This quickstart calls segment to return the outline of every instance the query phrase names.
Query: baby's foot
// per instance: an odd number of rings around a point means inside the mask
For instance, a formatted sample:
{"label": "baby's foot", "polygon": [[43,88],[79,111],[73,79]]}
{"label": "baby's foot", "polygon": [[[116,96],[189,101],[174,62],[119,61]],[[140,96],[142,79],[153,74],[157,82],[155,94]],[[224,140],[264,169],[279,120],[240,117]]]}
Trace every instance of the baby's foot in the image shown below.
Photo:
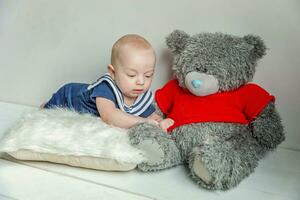
{"label": "baby's foot", "polygon": [[39,109],[43,109],[46,103],[44,103],[40,105],[39,108]]}

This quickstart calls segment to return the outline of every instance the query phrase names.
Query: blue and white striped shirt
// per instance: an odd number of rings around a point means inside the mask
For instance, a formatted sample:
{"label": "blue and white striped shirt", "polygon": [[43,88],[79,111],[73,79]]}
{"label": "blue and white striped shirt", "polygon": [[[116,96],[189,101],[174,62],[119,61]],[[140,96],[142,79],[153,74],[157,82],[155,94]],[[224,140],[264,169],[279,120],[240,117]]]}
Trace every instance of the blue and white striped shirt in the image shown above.
{"label": "blue and white striped shirt", "polygon": [[86,93],[88,93],[91,101],[92,100],[95,104],[95,98],[98,97],[103,97],[113,101],[118,108],[125,112],[136,116],[147,117],[152,114],[155,110],[154,106],[152,105],[153,99],[154,98],[152,92],[149,90],[142,94],[138,96],[138,97],[134,103],[130,106],[128,106],[124,103],[124,99],[123,95],[118,87],[115,82],[108,73],[101,77],[95,82],[89,85],[86,89]]}

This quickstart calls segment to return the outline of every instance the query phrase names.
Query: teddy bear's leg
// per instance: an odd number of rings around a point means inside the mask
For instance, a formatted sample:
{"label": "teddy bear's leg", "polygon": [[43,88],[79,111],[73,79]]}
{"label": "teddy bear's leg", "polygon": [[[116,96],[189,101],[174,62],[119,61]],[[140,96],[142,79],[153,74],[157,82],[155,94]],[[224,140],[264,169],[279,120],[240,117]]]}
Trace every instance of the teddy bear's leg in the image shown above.
{"label": "teddy bear's leg", "polygon": [[[246,177],[253,172],[255,167],[257,166],[258,156],[257,157],[253,151],[252,156],[249,156],[238,154],[242,152],[237,152],[229,153],[236,150],[233,148],[228,147],[224,150],[228,152],[221,152],[222,148],[217,149],[215,145],[219,145],[219,147],[223,146],[223,142],[221,142],[211,146],[214,152],[210,152],[214,154],[207,154],[207,151],[211,151],[210,149],[194,148],[190,156],[189,165],[191,171],[191,175],[194,180],[199,184],[204,187],[208,189],[216,190],[227,190],[234,187],[242,181]],[[250,146],[247,147],[251,148]]]}
{"label": "teddy bear's leg", "polygon": [[211,184],[213,179],[206,167],[205,163],[202,160],[200,155],[196,153],[194,153],[190,155],[190,161],[189,165],[191,168],[192,173],[194,172],[195,176],[199,178],[206,184]]}
{"label": "teddy bear's leg", "polygon": [[141,171],[154,171],[168,168],[172,167],[181,163],[181,158],[180,153],[175,143],[172,139],[170,135],[165,132],[160,128],[154,125],[147,123],[143,123],[137,125],[129,130],[129,136],[131,144],[142,150],[146,153],[147,161],[142,163],[137,166]]}
{"label": "teddy bear's leg", "polygon": [[[191,177],[200,185],[205,188],[215,190],[227,190],[237,185],[242,180],[255,170],[254,169],[257,165],[259,157],[260,146],[255,139],[252,138],[248,127],[243,125],[234,125],[222,123],[208,123],[206,124],[201,124],[188,127],[181,136],[176,138],[179,143],[180,150],[182,150],[190,169]],[[191,146],[188,151],[185,146]]]}

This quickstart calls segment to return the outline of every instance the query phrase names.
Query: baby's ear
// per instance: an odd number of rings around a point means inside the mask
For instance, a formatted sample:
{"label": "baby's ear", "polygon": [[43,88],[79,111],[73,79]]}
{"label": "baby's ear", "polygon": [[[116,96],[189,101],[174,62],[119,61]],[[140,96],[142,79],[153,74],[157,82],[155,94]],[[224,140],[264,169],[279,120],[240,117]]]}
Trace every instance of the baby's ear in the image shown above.
{"label": "baby's ear", "polygon": [[115,70],[114,67],[110,64],[107,66],[108,72],[114,81]]}
{"label": "baby's ear", "polygon": [[266,53],[266,48],[267,50],[266,44],[265,46],[263,39],[262,41],[261,37],[254,35],[247,35],[242,38],[247,42],[245,43],[247,43],[253,46],[252,51],[251,49],[251,54],[255,60],[262,58]]}
{"label": "baby's ear", "polygon": [[172,53],[179,54],[184,49],[187,42],[190,36],[186,33],[184,31],[178,30],[176,30],[171,33],[171,34],[166,37],[166,43],[168,47],[171,51]]}

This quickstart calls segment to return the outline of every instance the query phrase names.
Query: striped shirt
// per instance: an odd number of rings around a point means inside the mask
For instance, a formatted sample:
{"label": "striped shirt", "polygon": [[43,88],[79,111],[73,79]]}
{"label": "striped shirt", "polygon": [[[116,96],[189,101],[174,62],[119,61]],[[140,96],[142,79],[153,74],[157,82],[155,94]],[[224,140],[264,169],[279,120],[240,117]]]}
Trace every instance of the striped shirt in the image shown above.
{"label": "striped shirt", "polygon": [[87,87],[87,90],[91,90],[100,85],[101,83],[106,82],[110,87],[111,88],[116,100],[116,104],[118,105],[118,108],[127,113],[133,115],[138,116],[142,115],[145,111],[151,107],[151,115],[154,111],[154,109],[152,105],[153,99],[154,98],[152,93],[149,89],[144,93],[138,96],[136,100],[131,106],[127,106],[124,101],[124,98],[121,91],[114,81],[111,76],[108,73],[101,77],[95,82],[91,84]]}

